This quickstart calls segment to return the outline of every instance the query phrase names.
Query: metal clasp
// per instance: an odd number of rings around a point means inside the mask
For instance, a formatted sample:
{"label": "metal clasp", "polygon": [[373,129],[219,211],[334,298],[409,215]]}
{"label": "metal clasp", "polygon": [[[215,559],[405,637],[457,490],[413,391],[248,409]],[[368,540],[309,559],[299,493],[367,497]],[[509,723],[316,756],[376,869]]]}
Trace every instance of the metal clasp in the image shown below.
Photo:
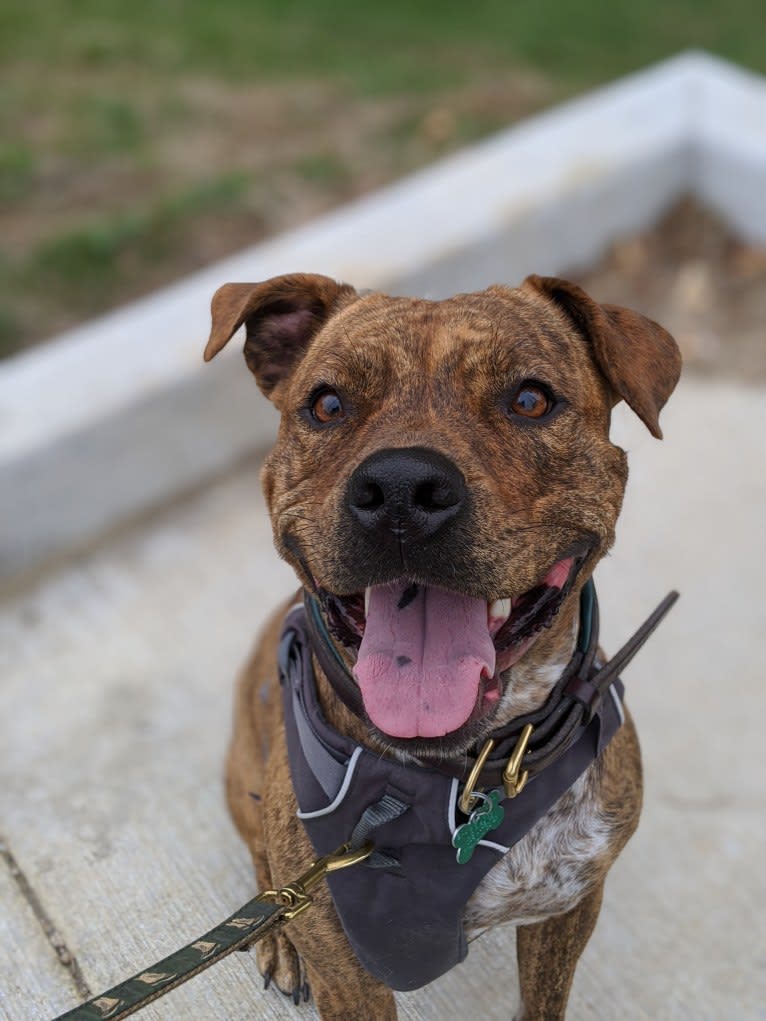
{"label": "metal clasp", "polygon": [[318,859],[295,881],[278,890],[266,890],[255,899],[271,901],[287,908],[282,917],[286,920],[291,920],[311,905],[310,891],[322,881],[328,873],[340,870],[360,863],[371,855],[374,848],[373,842],[368,842],[357,849],[351,849],[349,844],[342,845],[333,852]]}
{"label": "metal clasp", "polygon": [[459,800],[459,807],[461,812],[469,816],[479,798],[480,794],[474,789],[487,758],[491,752],[495,745],[494,739],[488,739],[480,752],[465,784],[463,791]]}
{"label": "metal clasp", "polygon": [[502,778],[507,798],[515,798],[524,788],[528,779],[528,771],[520,772],[522,760],[527,748],[533,729],[532,724],[527,724],[522,731],[513,752],[508,761],[503,771]]}

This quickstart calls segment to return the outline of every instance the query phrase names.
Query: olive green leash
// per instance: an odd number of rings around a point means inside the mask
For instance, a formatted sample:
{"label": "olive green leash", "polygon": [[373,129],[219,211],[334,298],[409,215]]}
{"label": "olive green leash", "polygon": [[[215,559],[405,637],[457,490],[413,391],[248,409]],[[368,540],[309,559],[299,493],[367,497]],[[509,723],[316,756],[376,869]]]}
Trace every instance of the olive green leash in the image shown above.
{"label": "olive green leash", "polygon": [[240,908],[237,912],[193,942],[132,977],[58,1017],[54,1021],[120,1021],[172,990],[234,951],[248,949],[272,929],[293,919],[313,904],[309,893],[328,873],[355,865],[365,860],[372,853],[373,845],[368,843],[353,851],[346,843],[331,854],[318,859],[299,879],[279,890],[265,891]]}

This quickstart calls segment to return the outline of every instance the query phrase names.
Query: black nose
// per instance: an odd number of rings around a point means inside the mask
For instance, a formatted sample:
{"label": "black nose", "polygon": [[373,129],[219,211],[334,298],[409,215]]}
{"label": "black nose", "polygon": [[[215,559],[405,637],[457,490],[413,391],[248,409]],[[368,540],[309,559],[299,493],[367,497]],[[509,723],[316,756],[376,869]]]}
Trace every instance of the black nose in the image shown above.
{"label": "black nose", "polygon": [[460,513],[466,503],[466,489],[463,475],[454,463],[442,454],[426,448],[414,447],[379,451],[366,459],[354,472],[349,481],[347,497],[350,512],[366,531],[381,535],[392,534],[401,540],[429,538]]}

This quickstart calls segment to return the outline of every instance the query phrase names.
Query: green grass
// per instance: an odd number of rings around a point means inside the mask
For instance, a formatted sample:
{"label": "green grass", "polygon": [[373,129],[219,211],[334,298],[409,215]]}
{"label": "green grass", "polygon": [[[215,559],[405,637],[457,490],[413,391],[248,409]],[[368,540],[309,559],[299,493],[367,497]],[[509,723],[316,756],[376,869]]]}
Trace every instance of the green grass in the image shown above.
{"label": "green grass", "polygon": [[146,126],[139,110],[133,105],[128,97],[97,93],[93,94],[77,94],[73,97],[69,112],[72,128],[65,140],[66,147],[76,153],[85,152],[95,154],[118,152],[134,152],[146,142]]}
{"label": "green grass", "polygon": [[[394,176],[491,131],[516,116],[690,47],[703,48],[766,73],[766,3],[761,0],[502,0],[364,3],[359,0],[215,0],[2,0],[0,18],[0,354],[161,283],[231,249]],[[540,82],[527,97],[518,95],[511,73],[535,75]],[[484,103],[487,83],[505,82],[499,96]],[[332,132],[345,119],[351,122],[349,138]]]}
{"label": "green grass", "polygon": [[22,197],[32,189],[34,176],[35,158],[33,151],[28,147],[22,144],[11,143],[0,144],[0,202],[7,202],[16,200]]}
{"label": "green grass", "polygon": [[150,264],[155,272],[165,264],[174,262],[186,242],[188,226],[205,217],[220,217],[236,206],[247,187],[247,180],[241,174],[227,174],[177,194],[165,197],[129,212],[93,218],[79,227],[54,235],[34,248],[26,259],[18,263],[14,272],[16,283],[23,290],[40,289],[49,300],[76,302],[84,309],[95,311],[103,307],[126,280],[135,275],[136,268]]}
{"label": "green grass", "polygon": [[480,0],[470,5],[454,0],[414,3],[410,0],[364,3],[357,0],[170,0],[58,0],[6,0],[0,9],[0,59],[14,60],[21,56],[98,69],[121,63],[137,67],[145,73],[179,73],[192,70],[237,77],[315,75],[344,75],[358,88],[379,91],[435,87],[469,72],[474,59],[520,61],[576,83],[601,80],[689,46],[705,47],[759,69],[766,70],[766,7],[761,0],[590,0]]}
{"label": "green grass", "polygon": [[301,157],[294,163],[294,170],[304,180],[325,186],[343,186],[348,176],[348,166],[339,156],[332,152],[316,151]]}
{"label": "green grass", "polygon": [[232,174],[203,184],[183,193],[165,198],[143,210],[92,221],[79,228],[56,236],[38,247],[26,268],[27,274],[40,280],[43,285],[59,285],[69,289],[81,282],[96,281],[109,274],[113,261],[130,256],[155,260],[164,258],[172,248],[178,232],[186,221],[212,211],[219,212],[237,201],[246,187],[246,181],[241,175]]}

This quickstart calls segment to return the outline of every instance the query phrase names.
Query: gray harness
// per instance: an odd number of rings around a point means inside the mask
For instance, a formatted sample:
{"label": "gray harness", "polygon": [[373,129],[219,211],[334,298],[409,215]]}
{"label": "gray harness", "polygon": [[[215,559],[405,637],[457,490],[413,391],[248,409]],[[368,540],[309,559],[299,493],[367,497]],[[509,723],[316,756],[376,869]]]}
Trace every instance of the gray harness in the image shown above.
{"label": "gray harness", "polygon": [[[452,840],[457,827],[466,820],[457,807],[461,780],[437,769],[385,758],[329,727],[319,707],[312,663],[312,644],[304,607],[292,608],[284,623],[279,652],[279,664],[290,766],[301,819],[318,856],[327,854],[349,839],[353,847],[373,839],[376,850],[363,866],[329,876],[329,885],[342,926],[357,956],[368,971],[394,990],[414,990],[432,981],[466,958],[467,947],[463,926],[464,907],[481,880],[516,842],[520,841],[595,760],[623,723],[623,685],[615,677],[561,754],[531,779],[514,800],[504,800],[505,817],[500,825],[480,841],[468,863],[458,864]],[[590,621],[581,618],[581,645],[591,643]]]}

